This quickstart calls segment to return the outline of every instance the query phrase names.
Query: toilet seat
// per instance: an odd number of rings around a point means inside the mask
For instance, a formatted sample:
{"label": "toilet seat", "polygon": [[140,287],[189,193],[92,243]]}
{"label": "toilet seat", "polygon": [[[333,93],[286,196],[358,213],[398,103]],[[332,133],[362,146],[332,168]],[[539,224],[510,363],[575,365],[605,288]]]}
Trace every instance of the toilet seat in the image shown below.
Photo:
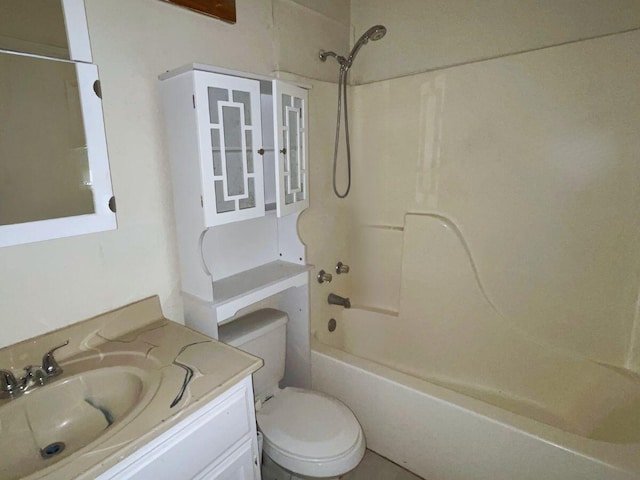
{"label": "toilet seat", "polygon": [[341,475],[356,467],[364,455],[365,447],[364,436],[361,428],[353,413],[342,403],[336,399],[318,392],[289,387],[280,391],[263,405],[256,415],[258,425],[264,437],[264,452],[274,461],[284,468],[292,472],[313,477],[328,477]]}

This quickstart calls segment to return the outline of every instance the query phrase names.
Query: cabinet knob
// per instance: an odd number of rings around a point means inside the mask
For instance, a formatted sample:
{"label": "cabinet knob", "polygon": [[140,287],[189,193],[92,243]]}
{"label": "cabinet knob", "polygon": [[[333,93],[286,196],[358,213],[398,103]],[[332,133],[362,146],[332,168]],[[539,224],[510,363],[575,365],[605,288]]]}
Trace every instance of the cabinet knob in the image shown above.
{"label": "cabinet knob", "polygon": [[287,151],[287,150],[288,149],[284,148],[280,150],[280,154],[281,153],[286,155]]}
{"label": "cabinet knob", "polygon": [[264,148],[261,148],[258,150],[257,151],[258,154],[263,156],[265,152]]}

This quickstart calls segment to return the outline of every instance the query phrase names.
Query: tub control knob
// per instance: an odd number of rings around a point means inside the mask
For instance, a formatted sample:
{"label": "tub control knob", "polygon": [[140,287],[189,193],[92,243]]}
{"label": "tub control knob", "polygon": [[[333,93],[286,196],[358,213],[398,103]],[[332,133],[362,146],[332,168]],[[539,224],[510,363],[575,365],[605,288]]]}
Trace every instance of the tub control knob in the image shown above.
{"label": "tub control knob", "polygon": [[342,263],[343,262],[338,262],[336,265],[336,273],[339,274],[344,274],[349,273],[350,269],[350,267],[349,266]]}
{"label": "tub control knob", "polygon": [[321,269],[317,276],[317,279],[318,283],[322,283],[326,282],[328,283],[332,281],[332,275],[328,273]]}

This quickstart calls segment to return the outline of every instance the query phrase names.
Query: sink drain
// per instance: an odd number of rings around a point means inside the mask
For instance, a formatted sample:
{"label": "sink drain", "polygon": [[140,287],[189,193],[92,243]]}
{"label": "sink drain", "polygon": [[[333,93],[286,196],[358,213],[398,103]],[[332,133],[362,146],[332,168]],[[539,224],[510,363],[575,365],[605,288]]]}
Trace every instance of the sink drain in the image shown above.
{"label": "sink drain", "polygon": [[39,450],[42,458],[47,459],[55,456],[61,453],[65,448],[64,442],[55,442]]}

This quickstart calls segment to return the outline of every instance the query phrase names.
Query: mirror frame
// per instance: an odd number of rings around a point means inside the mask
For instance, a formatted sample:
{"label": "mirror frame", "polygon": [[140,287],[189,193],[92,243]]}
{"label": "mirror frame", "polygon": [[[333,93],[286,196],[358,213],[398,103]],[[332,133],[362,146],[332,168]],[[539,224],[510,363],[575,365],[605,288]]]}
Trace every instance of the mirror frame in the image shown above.
{"label": "mirror frame", "polygon": [[61,0],[65,21],[70,58],[71,61],[76,61],[92,63],[92,57],[84,0]]}

